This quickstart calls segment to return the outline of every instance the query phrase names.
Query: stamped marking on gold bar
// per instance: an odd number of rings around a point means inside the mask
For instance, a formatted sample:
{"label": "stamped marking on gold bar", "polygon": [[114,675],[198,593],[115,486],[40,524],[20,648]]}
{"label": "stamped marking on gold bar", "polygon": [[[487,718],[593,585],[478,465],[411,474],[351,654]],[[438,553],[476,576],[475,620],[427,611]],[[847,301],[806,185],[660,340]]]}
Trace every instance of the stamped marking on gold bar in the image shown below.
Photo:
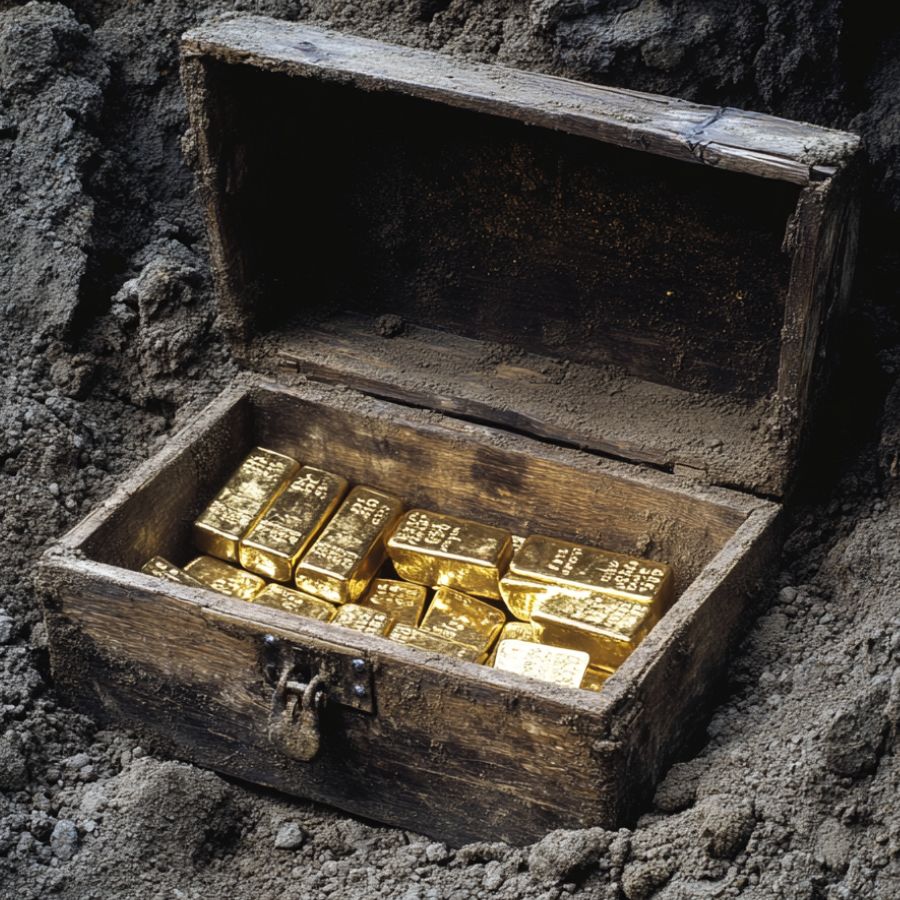
{"label": "stamped marking on gold bar", "polygon": [[251,600],[266,587],[265,580],[216,558],[208,556],[199,556],[185,566],[186,572],[205,586],[220,593],[245,600]]}
{"label": "stamped marking on gold bar", "polygon": [[203,552],[235,563],[239,561],[239,542],[276,497],[285,483],[299,468],[297,461],[289,457],[257,446],[248,456],[195,522],[193,531],[195,545]]}
{"label": "stamped marking on gold bar", "polygon": [[252,599],[253,604],[279,609],[305,617],[327,622],[333,620],[336,610],[334,605],[305,593],[288,588],[280,584],[269,584],[257,595]]}
{"label": "stamped marking on gold bar", "polygon": [[250,571],[281,582],[290,582],[296,564],[321,528],[337,507],[348,486],[344,478],[311,466],[303,466],[291,481],[241,540],[239,553],[241,564]]}
{"label": "stamped marking on gold bar", "polygon": [[501,596],[506,607],[513,616],[523,622],[530,622],[533,608],[539,600],[564,590],[560,585],[523,578],[508,572],[500,579],[499,585]]}
{"label": "stamped marking on gold bar", "polygon": [[409,511],[400,519],[387,540],[387,551],[399,575],[403,578],[419,584],[445,586],[479,596],[500,599],[498,581],[512,554],[511,534],[501,529],[433,512],[418,509]]}
{"label": "stamped marking on gold bar", "polygon": [[332,624],[336,624],[369,634],[380,635],[386,635],[392,624],[390,617],[385,612],[373,608],[360,606],[355,604],[347,603],[337,608]]}
{"label": "stamped marking on gold bar", "polygon": [[561,593],[541,600],[533,610],[532,619],[542,642],[583,650],[589,654],[593,666],[616,668],[628,657],[653,624],[652,608],[646,605],[602,594],[565,594]]}
{"label": "stamped marking on gold bar", "polygon": [[354,602],[362,595],[384,560],[384,535],[401,511],[403,503],[395,497],[360,485],[352,490],[298,563],[295,573],[295,583],[301,590],[334,603]]}
{"label": "stamped marking on gold bar", "polygon": [[570,542],[538,535],[528,537],[510,565],[510,575],[520,580],[555,583],[570,589],[604,593],[652,607],[655,617],[661,615],[669,601],[672,588],[672,571],[667,564],[628,556]]}
{"label": "stamped marking on gold bar", "polygon": [[532,623],[526,622],[515,621],[506,623],[500,633],[497,642],[486,663],[488,665],[493,665],[496,657],[497,649],[504,640],[522,640],[532,642],[538,642],[537,633]]}
{"label": "stamped marking on gold bar", "polygon": [[504,640],[498,647],[494,668],[569,687],[580,687],[590,658],[586,652],[519,640]]}
{"label": "stamped marking on gold bar", "polygon": [[596,667],[589,667],[582,680],[581,685],[582,689],[588,690],[596,692],[600,692],[608,679],[613,674],[615,670]]}
{"label": "stamped marking on gold bar", "polygon": [[486,603],[449,588],[440,587],[435,590],[434,596],[421,624],[422,629],[445,639],[471,646],[483,654],[487,652],[505,623],[505,616],[502,611]]}
{"label": "stamped marking on gold bar", "polygon": [[161,556],[155,556],[142,565],[141,572],[172,582],[195,587],[205,587],[200,581],[192,576],[183,569],[173,564]]}
{"label": "stamped marking on gold bar", "polygon": [[474,647],[451,641],[424,630],[400,623],[393,626],[388,636],[393,640],[427,651],[451,656],[471,662],[481,662],[484,656]]}
{"label": "stamped marking on gold bar", "polygon": [[390,579],[377,578],[372,582],[369,590],[360,602],[361,605],[377,608],[387,612],[394,622],[416,627],[422,615],[427,597],[427,588],[422,585]]}

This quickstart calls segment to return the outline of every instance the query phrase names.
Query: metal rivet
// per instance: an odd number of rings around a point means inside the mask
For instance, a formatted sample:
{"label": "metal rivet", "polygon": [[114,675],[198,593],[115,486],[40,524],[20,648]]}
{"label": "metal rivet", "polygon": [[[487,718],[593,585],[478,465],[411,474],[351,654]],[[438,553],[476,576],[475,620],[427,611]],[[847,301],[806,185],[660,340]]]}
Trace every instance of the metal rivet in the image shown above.
{"label": "metal rivet", "polygon": [[355,684],[353,687],[353,692],[356,697],[362,698],[367,695],[367,689],[365,685],[361,684]]}
{"label": "metal rivet", "polygon": [[361,658],[354,658],[351,663],[352,670],[356,673],[361,673],[365,671],[366,665],[365,660]]}
{"label": "metal rivet", "polygon": [[278,644],[278,638],[271,634],[266,634],[263,639],[265,644],[270,647],[274,646]]}

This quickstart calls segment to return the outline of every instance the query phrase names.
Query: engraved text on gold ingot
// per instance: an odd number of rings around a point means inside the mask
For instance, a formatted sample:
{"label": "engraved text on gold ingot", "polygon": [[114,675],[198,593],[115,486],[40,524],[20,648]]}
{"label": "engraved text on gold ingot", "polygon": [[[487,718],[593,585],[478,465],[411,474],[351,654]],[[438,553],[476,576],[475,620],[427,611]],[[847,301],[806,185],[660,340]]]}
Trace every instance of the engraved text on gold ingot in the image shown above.
{"label": "engraved text on gold ingot", "polygon": [[199,556],[185,566],[186,572],[205,586],[220,593],[246,600],[252,600],[266,585],[264,579],[244,571],[221,560],[210,556]]}
{"label": "engraved text on gold ingot", "polygon": [[483,654],[487,653],[503,626],[506,618],[501,611],[486,603],[449,588],[439,587],[436,591],[421,624],[422,629],[445,639],[471,646]]}
{"label": "engraved text on gold ingot", "polygon": [[295,573],[295,583],[301,590],[335,603],[354,602],[361,596],[384,560],[384,535],[402,509],[401,501],[394,497],[367,487],[360,486],[353,489],[298,563]]}
{"label": "engraved text on gold ingot", "polygon": [[303,466],[264,514],[243,537],[240,544],[240,561],[245,568],[263,576],[282,582],[290,581],[296,564],[322,526],[337,507],[347,488],[347,481],[341,477],[311,466]]}
{"label": "engraved text on gold ingot", "polygon": [[288,588],[280,584],[270,584],[251,600],[255,604],[283,610],[298,615],[323,621],[330,621],[334,616],[337,609],[334,605],[305,593]]}
{"label": "engraved text on gold ingot", "polygon": [[389,634],[390,639],[427,651],[447,655],[473,662],[480,662],[484,656],[474,647],[448,640],[424,630],[400,623],[392,628]]}
{"label": "engraved text on gold ingot", "polygon": [[195,522],[193,531],[195,544],[202,552],[233,562],[239,562],[239,541],[264,512],[299,466],[296,460],[273,451],[257,447],[248,456]]}
{"label": "engraved text on gold ingot", "polygon": [[146,562],[140,570],[144,573],[173,582],[195,587],[203,587],[203,584],[180,567],[176,566],[161,556],[155,556]]}
{"label": "engraved text on gold ingot", "polygon": [[[673,583],[671,568],[665,563],[636,558],[566,541],[538,535],[528,537],[510,564],[510,576],[521,581],[557,584],[570,589],[604,593],[649,606],[657,620],[670,601]],[[517,588],[520,594],[527,594],[527,589]]]}
{"label": "engraved text on gold ingot", "polygon": [[587,652],[519,640],[504,640],[498,645],[494,668],[569,687],[579,687],[581,683],[588,666],[589,658]]}
{"label": "engraved text on gold ingot", "polygon": [[451,587],[464,592],[494,599],[500,599],[498,581],[512,554],[511,534],[501,529],[437,513],[417,509],[409,511],[400,519],[387,540],[387,552],[401,578],[421,584]]}
{"label": "engraved text on gold ingot", "polygon": [[500,579],[499,586],[501,596],[509,612],[516,618],[525,623],[530,622],[533,608],[540,599],[550,596],[566,589],[559,585],[547,582],[540,582],[527,578],[523,578],[508,572]]}
{"label": "engraved text on gold ingot", "polygon": [[364,598],[360,601],[361,605],[377,608],[387,612],[394,622],[416,627],[422,615],[427,595],[427,588],[422,585],[390,579],[375,578]]}
{"label": "engraved text on gold ingot", "polygon": [[542,642],[583,650],[590,655],[592,666],[616,668],[627,658],[652,625],[652,609],[647,605],[601,594],[558,594],[540,601],[533,610],[532,618]]}
{"label": "engraved text on gold ingot", "polygon": [[389,616],[384,611],[348,603],[337,608],[337,612],[332,620],[333,623],[369,634],[384,635],[390,630],[392,624]]}

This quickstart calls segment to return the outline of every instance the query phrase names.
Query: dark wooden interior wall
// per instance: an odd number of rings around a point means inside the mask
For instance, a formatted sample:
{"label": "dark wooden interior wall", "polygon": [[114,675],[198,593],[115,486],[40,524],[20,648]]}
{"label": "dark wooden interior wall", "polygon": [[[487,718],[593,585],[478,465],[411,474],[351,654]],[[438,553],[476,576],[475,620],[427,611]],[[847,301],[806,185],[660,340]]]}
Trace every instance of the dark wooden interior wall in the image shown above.
{"label": "dark wooden interior wall", "polygon": [[786,223],[797,202],[798,188],[612,147],[594,141],[393,94],[375,93],[211,62],[211,76],[220,81],[213,139],[220,142],[228,235],[243,256],[243,295],[262,328],[278,328],[297,314],[315,319],[333,310],[399,314],[408,320],[580,362],[619,365],[640,377],[674,386],[756,397],[773,393],[777,370],[780,332],[790,259],[781,251]]}

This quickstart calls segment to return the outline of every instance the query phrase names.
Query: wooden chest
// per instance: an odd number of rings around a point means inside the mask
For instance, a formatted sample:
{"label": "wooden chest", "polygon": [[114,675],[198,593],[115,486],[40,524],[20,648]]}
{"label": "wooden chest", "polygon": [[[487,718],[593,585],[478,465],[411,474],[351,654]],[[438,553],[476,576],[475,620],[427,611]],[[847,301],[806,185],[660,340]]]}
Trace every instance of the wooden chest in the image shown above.
{"label": "wooden chest", "polygon": [[[455,843],[473,839],[533,840],[552,828],[625,824],[641,811],[660,773],[704,717],[714,684],[749,621],[759,583],[774,572],[781,506],[824,383],[828,327],[847,295],[856,247],[855,136],[759,115],[477,64],[273,20],[241,18],[193,31],[183,39],[183,78],[223,320],[248,372],[48,553],[43,569],[53,669],[59,690],[92,715],[150,733],[177,758]],[[561,688],[138,573],[154,553],[182,562],[190,552],[190,524],[248,449],[260,444],[402,496],[409,503],[528,532],[542,532],[669,561],[677,572],[676,602],[600,693]],[[305,762],[270,737],[274,682],[286,664],[301,681],[319,673],[329,686],[319,755]]]}

